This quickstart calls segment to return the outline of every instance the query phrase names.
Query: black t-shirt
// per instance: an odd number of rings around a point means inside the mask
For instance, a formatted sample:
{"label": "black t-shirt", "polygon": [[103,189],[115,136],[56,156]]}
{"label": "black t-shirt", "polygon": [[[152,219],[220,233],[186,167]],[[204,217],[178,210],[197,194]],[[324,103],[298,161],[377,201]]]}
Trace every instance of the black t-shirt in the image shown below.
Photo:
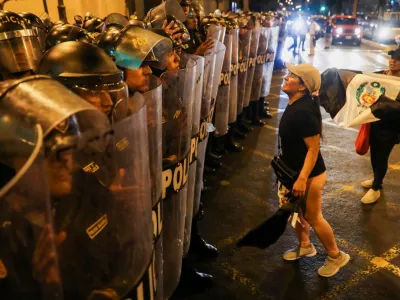
{"label": "black t-shirt", "polygon": [[[283,160],[290,168],[299,172],[302,170],[308,150],[303,138],[305,138],[321,134],[321,132],[318,120],[318,112],[310,96],[306,96],[287,106],[280,122],[279,131],[279,135],[280,135]],[[320,151],[318,157],[318,158],[309,178],[317,176],[325,172],[326,168]]]}

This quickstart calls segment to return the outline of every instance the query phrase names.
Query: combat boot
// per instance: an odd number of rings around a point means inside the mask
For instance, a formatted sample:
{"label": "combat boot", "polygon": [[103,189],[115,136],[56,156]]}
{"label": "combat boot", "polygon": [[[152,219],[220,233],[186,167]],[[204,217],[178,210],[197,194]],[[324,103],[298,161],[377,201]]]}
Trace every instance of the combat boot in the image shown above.
{"label": "combat boot", "polygon": [[233,131],[233,126],[230,126],[228,132],[226,136],[225,143],[225,147],[228,151],[235,152],[241,152],[243,151],[243,147],[238,143],[235,142],[233,138],[234,130]]}
{"label": "combat boot", "polygon": [[251,118],[252,120],[251,125],[256,126],[264,126],[265,124],[264,122],[259,119],[259,111],[258,106],[259,108],[259,102],[257,101],[252,101],[250,102],[251,112]]}
{"label": "combat boot", "polygon": [[176,292],[178,294],[185,291],[192,293],[195,292],[202,292],[207,290],[211,288],[213,284],[213,277],[208,274],[199,272],[190,265],[188,261],[184,258],[182,262],[181,278]]}
{"label": "combat boot", "polygon": [[198,221],[197,217],[195,218],[194,218],[192,222],[192,226],[191,239],[189,252],[193,253],[194,254],[199,258],[204,260],[208,260],[215,259],[219,254],[219,250],[218,252],[217,248],[212,245],[207,243],[203,238],[202,239],[198,230]]}

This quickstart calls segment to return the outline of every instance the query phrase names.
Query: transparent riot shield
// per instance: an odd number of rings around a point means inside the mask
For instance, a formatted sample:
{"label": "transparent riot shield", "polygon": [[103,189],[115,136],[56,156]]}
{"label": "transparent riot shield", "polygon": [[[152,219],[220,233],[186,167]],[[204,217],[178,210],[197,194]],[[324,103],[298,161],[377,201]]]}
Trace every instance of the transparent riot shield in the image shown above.
{"label": "transparent riot shield", "polygon": [[246,85],[245,92],[245,96],[243,104],[243,108],[249,106],[250,100],[254,99],[250,99],[252,90],[254,74],[256,65],[257,55],[261,26],[258,23],[257,25],[252,31],[252,35],[250,47],[249,59],[249,63],[248,67]]}
{"label": "transparent riot shield", "polygon": [[270,94],[271,84],[273,72],[275,56],[275,54],[277,50],[279,35],[279,28],[280,27],[277,26],[269,28],[270,34],[269,33],[268,45],[265,62],[264,66],[263,79],[261,94],[261,97],[266,97]]}
{"label": "transparent riot shield", "polygon": [[246,86],[248,66],[249,62],[250,44],[251,43],[252,31],[245,28],[241,28],[239,34],[239,63],[238,76],[237,109],[237,115],[241,114],[243,111],[243,107],[244,103]]}
{"label": "transparent riot shield", "polygon": [[251,92],[250,101],[258,101],[260,97],[262,85],[263,77],[263,73],[265,61],[266,57],[265,56],[268,46],[269,32],[267,27],[261,27],[260,31],[259,42],[257,50],[256,65],[254,69],[253,82]]}
{"label": "transparent riot shield", "polygon": [[226,27],[224,27],[219,24],[209,24],[206,30],[207,36],[207,38],[211,38],[210,37],[222,43],[224,43],[224,39],[226,34]]}
{"label": "transparent riot shield", "polygon": [[203,177],[204,165],[208,134],[207,124],[210,123],[210,110],[211,106],[212,96],[214,81],[215,67],[216,61],[216,52],[212,51],[208,51],[204,57],[205,61],[204,66],[203,94],[201,108],[201,116],[199,136],[198,146],[198,150],[196,171],[196,179],[194,195],[193,216],[196,216],[199,210],[201,197],[201,193],[203,182]]}
{"label": "transparent riot shield", "polygon": [[232,58],[230,71],[231,75],[230,84],[230,91],[229,112],[228,123],[231,124],[235,122],[237,118],[237,114],[238,86],[239,61],[239,29],[235,29],[231,31],[232,39]]}
{"label": "transparent riot shield", "polygon": [[5,82],[1,84],[2,98],[0,109],[21,118],[28,116],[30,121],[39,123],[45,133],[44,143],[46,151],[45,162],[47,169],[45,174],[50,192],[52,213],[61,280],[63,289],[62,294],[66,299],[89,299],[99,296],[114,298],[122,298],[140,284],[147,271],[151,270],[152,246],[152,230],[148,149],[146,111],[143,104],[132,110],[132,115],[110,127],[106,115],[55,81],[45,76],[33,76],[11,83]]}
{"label": "transparent riot shield", "polygon": [[208,123],[211,123],[212,119],[213,119],[216,100],[218,92],[224,61],[225,56],[226,48],[224,44],[218,41],[215,41],[215,45],[213,51],[216,53],[215,64],[212,92],[211,94],[212,98],[211,102],[209,118]]}
{"label": "transparent riot shield", "polygon": [[[43,153],[43,134],[40,126],[24,124],[16,118],[2,112],[0,116],[0,169],[1,173],[0,190],[0,221],[2,225],[0,229],[0,255],[2,290],[2,295],[8,299],[63,299],[62,292],[62,282],[58,266],[58,257],[56,249],[59,236],[55,235],[51,214],[51,204],[45,172],[45,165]],[[45,266],[41,262],[46,262]]]}
{"label": "transparent riot shield", "polygon": [[220,80],[218,90],[215,107],[215,127],[216,129],[214,133],[216,137],[222,136],[226,134],[228,130],[229,109],[230,93],[230,82],[231,72],[232,50],[232,35],[228,33],[225,37],[224,44],[226,48]]}
{"label": "transparent riot shield", "polygon": [[149,145],[150,170],[151,184],[151,193],[153,212],[153,232],[154,244],[153,273],[155,278],[154,283],[155,296],[154,299],[159,300],[163,300],[163,229],[163,221],[162,182],[162,87],[161,82],[156,76],[151,76],[150,79],[148,92],[143,94],[146,102],[147,110],[148,135]]}
{"label": "transparent riot shield", "polygon": [[164,289],[164,298],[169,298],[177,287],[180,277],[182,261],[187,197],[187,186],[189,167],[189,157],[192,127],[192,108],[193,102],[196,71],[196,63],[190,59],[186,67],[187,68],[176,71],[165,72],[161,77],[163,88],[163,165],[162,189],[163,209],[164,275],[163,273]]}
{"label": "transparent riot shield", "polygon": [[193,215],[194,205],[194,198],[196,178],[197,163],[200,128],[201,107],[203,95],[203,89],[205,58],[200,56],[186,54],[184,53],[181,57],[181,63],[186,65],[190,58],[191,59],[196,62],[196,73],[194,91],[194,97],[192,115],[192,124],[191,141],[189,159],[189,174],[187,188],[188,193],[187,195],[186,212],[184,241],[183,250],[183,254],[185,257],[189,250]]}
{"label": "transparent riot shield", "polygon": [[[124,262],[126,266],[123,270],[121,280],[131,283],[127,286],[130,297],[134,292],[139,300],[145,294],[154,297],[156,284],[153,263],[153,232],[150,166],[149,161],[149,140],[146,104],[145,99],[139,92],[129,98],[128,104],[131,115],[117,123],[113,124],[114,141],[115,145],[115,158],[117,165],[117,176],[110,188],[117,201],[115,210],[116,216],[120,215],[117,234],[123,237],[127,244],[125,250],[130,249]],[[128,295],[122,291],[118,295]],[[132,292],[132,286],[136,287]]]}

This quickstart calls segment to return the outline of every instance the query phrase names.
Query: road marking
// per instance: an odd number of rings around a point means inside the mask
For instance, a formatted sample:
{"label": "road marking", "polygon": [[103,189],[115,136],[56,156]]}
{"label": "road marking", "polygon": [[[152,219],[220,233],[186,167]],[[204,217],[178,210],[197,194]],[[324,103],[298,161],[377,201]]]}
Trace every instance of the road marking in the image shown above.
{"label": "road marking", "polygon": [[279,128],[269,125],[265,125],[262,127],[275,131],[276,135],[278,132]]}
{"label": "road marking", "polygon": [[[359,270],[351,276],[351,278],[346,282],[338,285],[319,298],[325,300],[336,299],[351,289],[370,276],[381,270],[387,271],[396,276],[400,277],[400,268],[389,262],[400,255],[400,245],[396,245],[387,251],[381,256],[375,256],[364,250],[362,250],[343,239],[337,237],[337,241],[340,246],[345,249],[368,261],[370,265],[365,269]],[[257,294],[260,286],[244,275],[240,270],[234,268],[227,263],[221,264],[224,272],[232,278],[235,282],[239,282],[250,289],[253,295]],[[271,208],[271,204],[264,199],[243,188],[233,188],[233,192],[244,196],[256,201],[256,202]],[[227,237],[217,243],[218,248],[222,248],[228,245],[234,244],[238,239],[246,234],[250,230],[247,228],[236,237]],[[354,185],[345,185],[333,192],[339,192],[343,190],[354,192]],[[270,158],[269,155],[260,151],[252,151],[255,153],[263,157]]]}
{"label": "road marking", "polygon": [[250,151],[257,155],[267,159],[272,160],[273,158],[274,157],[266,153],[253,149],[249,149],[249,151]]}
{"label": "road marking", "polygon": [[220,184],[223,186],[229,186],[230,184],[230,182],[226,180],[222,180],[221,182],[220,180]]}
{"label": "road marking", "polygon": [[378,268],[374,266],[370,266],[368,269],[364,270],[360,270],[354,273],[348,281],[344,283],[335,286],[328,292],[324,295],[318,298],[321,300],[328,300],[339,299],[341,295],[342,295],[347,292],[352,288],[365,279],[370,275],[375,274],[378,270]]}
{"label": "road marking", "polygon": [[336,237],[337,243],[344,248],[353,252],[357,255],[369,261],[370,264],[367,269],[359,270],[351,276],[351,277],[347,282],[337,285],[319,299],[323,300],[327,300],[340,298],[340,296],[347,292],[369,276],[374,274],[381,270],[385,270],[399,277],[400,277],[400,268],[391,264],[389,261],[394,259],[400,255],[400,247],[396,245],[396,246],[390,249],[386,252],[380,257],[376,257],[366,251],[361,250],[342,239]]}
{"label": "road marking", "polygon": [[258,299],[267,299],[265,300],[276,299],[273,297],[271,297],[259,291],[259,285],[255,283],[249,278],[248,278],[239,270],[233,267],[230,264],[222,262],[224,263],[219,263],[219,267],[220,266],[222,271],[227,275],[234,281],[241,284],[249,289],[250,293]]}
{"label": "road marking", "polygon": [[354,128],[348,127],[350,128],[343,128],[336,125],[331,118],[327,118],[322,120],[323,124],[325,124],[329,126],[334,127],[338,129],[340,129],[356,132],[358,133],[360,131]]}

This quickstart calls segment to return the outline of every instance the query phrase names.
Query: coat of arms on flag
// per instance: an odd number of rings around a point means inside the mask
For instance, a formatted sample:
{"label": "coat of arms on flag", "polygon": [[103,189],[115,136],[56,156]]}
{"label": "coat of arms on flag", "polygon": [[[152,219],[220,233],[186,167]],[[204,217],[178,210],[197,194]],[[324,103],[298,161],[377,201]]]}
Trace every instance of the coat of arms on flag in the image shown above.
{"label": "coat of arms on flag", "polygon": [[341,70],[334,68],[326,70],[322,75],[322,83],[320,91],[320,100],[321,104],[339,127],[350,127],[379,120],[382,116],[399,112],[400,107],[400,99],[399,95],[400,91],[400,78],[372,73],[364,73],[357,71]]}

